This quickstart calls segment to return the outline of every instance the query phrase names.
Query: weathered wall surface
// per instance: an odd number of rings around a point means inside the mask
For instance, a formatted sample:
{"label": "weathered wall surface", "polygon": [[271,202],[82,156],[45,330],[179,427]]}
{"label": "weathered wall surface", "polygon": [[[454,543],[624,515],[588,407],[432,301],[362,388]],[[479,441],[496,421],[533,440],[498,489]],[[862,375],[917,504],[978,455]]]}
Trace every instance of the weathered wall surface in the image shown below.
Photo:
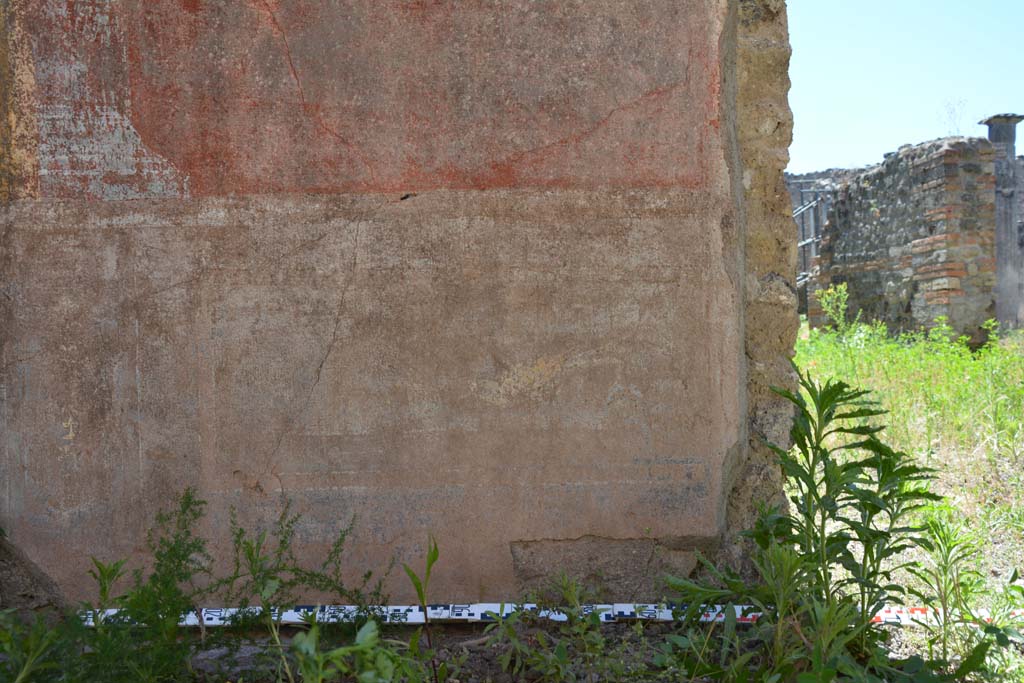
{"label": "weathered wall surface", "polygon": [[1024,249],[1024,156],[1018,156],[1017,161],[1017,165],[1016,180],[1017,184],[1015,192],[1015,197],[1017,201],[1017,227],[1022,249]]}
{"label": "weathered wall surface", "polygon": [[[938,316],[946,316],[953,327],[963,334],[977,335],[983,322],[994,315],[994,214],[995,182],[992,145],[985,139],[952,138],[903,148],[877,167],[849,177],[836,192],[822,244],[817,273],[811,288],[819,289],[831,283],[847,282],[852,311],[861,311],[865,319],[883,321],[893,330],[929,327]],[[812,324],[825,322],[815,297],[809,299]]]}
{"label": "weathered wall surface", "polygon": [[765,443],[786,444],[792,415],[789,404],[770,389],[794,384],[790,363],[798,327],[795,289],[796,245],[792,235],[791,211],[783,177],[792,137],[792,119],[788,104],[790,50],[785,0],[740,0],[738,12],[736,122],[739,156],[734,181],[740,194],[741,224],[746,227],[743,245],[745,279],[744,342],[747,394],[747,447],[745,455],[734,462],[728,472],[731,488],[727,500],[727,531],[719,557],[738,568],[748,567],[747,548],[734,534],[751,527],[761,504],[781,503],[781,476],[775,458]]}
{"label": "weathered wall surface", "polygon": [[778,486],[761,451],[752,459],[748,438],[779,431],[780,409],[765,387],[788,381],[785,357],[792,340],[791,256],[781,175],[788,138],[785,13],[781,2],[619,0],[509,3],[43,0],[4,7],[2,278],[2,524],[17,545],[73,598],[87,596],[87,557],[137,556],[152,513],[190,484],[212,503],[206,529],[223,549],[230,506],[248,523],[267,522],[287,496],[304,516],[297,533],[303,554],[323,552],[337,526],[358,515],[349,557],[354,572],[421,558],[429,531],[444,547],[433,590],[437,599],[508,599],[542,577],[585,566],[624,599],[655,595],[663,571],[689,571],[694,548],[715,546],[759,496]]}

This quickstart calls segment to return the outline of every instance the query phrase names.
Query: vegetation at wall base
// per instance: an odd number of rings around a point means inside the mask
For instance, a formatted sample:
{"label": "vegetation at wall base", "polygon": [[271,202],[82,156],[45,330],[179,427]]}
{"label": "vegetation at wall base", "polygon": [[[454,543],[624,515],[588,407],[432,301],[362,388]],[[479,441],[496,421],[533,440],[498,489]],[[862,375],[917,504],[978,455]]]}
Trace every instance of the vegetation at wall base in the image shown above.
{"label": "vegetation at wall base", "polygon": [[[778,391],[793,407],[792,448],[773,447],[787,482],[788,507],[764,510],[748,533],[758,577],[754,582],[702,559],[702,579],[666,578],[667,597],[682,605],[675,624],[602,625],[587,587],[563,576],[547,597],[523,599],[564,612],[566,621],[553,622],[527,610],[499,616],[480,633],[452,637],[430,622],[415,632],[388,627],[371,606],[387,604],[380,578],[367,572],[357,586],[345,584],[344,545],[355,521],[340,529],[324,561],[310,568],[298,560],[292,546],[298,518],[286,504],[270,529],[247,530],[231,515],[232,554],[227,575],[217,575],[205,541],[197,532],[206,504],[187,490],[173,510],[159,515],[147,541],[154,560],[149,570],[127,570],[125,561],[92,561],[97,600],[81,607],[93,617],[91,626],[77,613],[24,624],[12,611],[0,612],[0,681],[19,683],[297,682],[356,681],[360,683],[687,681],[754,681],[766,683],[1024,681],[1023,640],[1009,614],[1024,607],[1024,585],[1008,566],[1021,559],[1024,507],[1020,507],[1024,362],[1021,343],[989,325],[989,343],[974,351],[940,321],[931,331],[893,337],[878,326],[847,319],[841,290],[826,294],[826,308],[844,321],[828,329],[804,331],[797,350],[798,392]],[[362,607],[356,624],[320,624],[313,618],[300,628],[281,625],[281,609],[310,591]],[[934,608],[939,616],[915,629],[894,630],[870,619],[879,606],[908,603]],[[187,631],[177,624],[200,604],[215,603],[246,607],[227,629]],[[421,607],[427,607],[431,574],[442,556],[437,542],[430,537],[423,574],[403,565]],[[700,615],[708,604],[747,605],[764,615],[752,624],[741,623],[731,608],[722,623],[701,624]],[[214,667],[201,655],[217,651]]]}
{"label": "vegetation at wall base", "polygon": [[[801,392],[780,391],[797,409],[791,433],[793,449],[774,448],[789,485],[789,510],[764,510],[748,535],[755,543],[754,560],[759,576],[755,583],[705,562],[711,583],[675,577],[668,582],[691,608],[682,616],[690,631],[671,651],[682,669],[718,680],[810,683],[820,681],[978,681],[991,672],[988,655],[992,648],[1012,648],[1021,640],[1011,623],[986,623],[974,616],[965,590],[947,615],[978,635],[961,643],[961,648],[895,658],[889,644],[891,632],[871,619],[883,605],[901,605],[910,592],[902,579],[914,563],[912,551],[937,552],[937,535],[949,528],[935,516],[929,525],[920,520],[942,499],[928,489],[936,473],[880,440],[881,427],[869,422],[885,412],[867,400],[869,394],[832,379],[820,384],[797,369]],[[745,632],[729,619],[710,645],[698,619],[705,604],[750,605],[764,615]],[[963,554],[934,569],[953,591],[966,582]],[[922,598],[933,595],[921,589],[913,593]]]}

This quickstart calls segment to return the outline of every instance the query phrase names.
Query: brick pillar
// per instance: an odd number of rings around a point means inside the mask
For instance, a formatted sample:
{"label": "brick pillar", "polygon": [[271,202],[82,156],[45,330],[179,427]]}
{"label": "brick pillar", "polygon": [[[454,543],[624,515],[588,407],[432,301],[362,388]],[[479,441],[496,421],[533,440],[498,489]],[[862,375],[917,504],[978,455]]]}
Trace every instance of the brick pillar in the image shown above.
{"label": "brick pillar", "polygon": [[1018,231],[1016,215],[1017,209],[1014,195],[1016,188],[1016,161],[1015,144],[1016,126],[1024,117],[1012,114],[1004,114],[990,117],[979,122],[989,128],[988,136],[996,151],[995,165],[996,171],[996,297],[996,315],[1002,325],[1019,327],[1024,320],[1024,241]]}

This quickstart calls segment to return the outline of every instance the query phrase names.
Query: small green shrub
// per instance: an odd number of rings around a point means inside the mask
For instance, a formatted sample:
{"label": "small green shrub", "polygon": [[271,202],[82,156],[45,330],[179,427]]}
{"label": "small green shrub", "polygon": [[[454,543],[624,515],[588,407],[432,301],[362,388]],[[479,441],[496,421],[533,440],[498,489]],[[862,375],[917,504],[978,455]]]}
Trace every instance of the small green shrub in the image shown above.
{"label": "small green shrub", "polygon": [[[542,601],[538,610],[518,609],[507,615],[492,613],[488,614],[495,621],[484,630],[489,636],[488,645],[499,650],[499,663],[504,671],[519,679],[552,682],[646,680],[648,645],[643,638],[643,623],[636,623],[631,637],[612,639],[601,624],[601,613],[587,606],[594,601],[593,596],[577,581],[562,575],[552,591],[557,597],[553,605],[545,605]],[[555,609],[564,617],[564,621],[552,621],[541,614]]]}
{"label": "small green shrub", "polygon": [[31,626],[27,626],[18,619],[15,610],[0,611],[0,675],[0,680],[16,683],[28,683],[35,680],[40,680],[46,671],[53,671],[57,669],[57,664],[50,655],[58,646],[59,632],[50,628],[41,617],[37,617]]}
{"label": "small green shrub", "polygon": [[[90,574],[97,583],[99,602],[82,606],[93,618],[93,627],[88,627],[75,616],[67,622],[61,667],[72,681],[189,681],[192,645],[180,630],[179,623],[208,593],[205,583],[213,575],[205,540],[195,534],[195,529],[204,512],[205,502],[197,498],[193,490],[186,489],[174,510],[157,514],[155,526],[148,532],[147,545],[154,559],[150,573],[137,569],[131,573],[130,585],[122,595],[114,591],[126,577],[123,560],[106,564],[94,558]],[[103,615],[109,609],[119,610],[115,616]]]}
{"label": "small green shrub", "polygon": [[982,620],[975,617],[973,608],[984,589],[983,578],[977,568],[980,549],[978,542],[949,507],[938,507],[931,511],[926,520],[926,530],[931,544],[924,561],[908,568],[919,581],[919,587],[910,589],[921,605],[933,609],[936,618],[922,621],[921,625],[930,634],[927,640],[930,657],[948,661],[955,655],[967,651],[975,640],[971,632]]}
{"label": "small green shrub", "polygon": [[[404,570],[414,587],[418,600],[418,604],[424,615],[424,626],[415,633],[410,642],[410,650],[416,659],[429,665],[433,682],[438,683],[449,680],[451,673],[448,661],[438,664],[438,656],[434,646],[428,610],[427,598],[432,570],[439,557],[439,549],[435,539],[431,536],[428,540],[428,547],[424,574],[422,578],[407,564],[403,565]],[[420,639],[425,634],[426,644],[425,648],[420,645]]]}
{"label": "small green shrub", "polygon": [[[1024,399],[1024,333],[1003,330],[992,320],[984,325],[985,343],[975,349],[966,337],[957,335],[945,318],[938,318],[930,330],[891,335],[880,323],[851,325],[844,337],[829,329],[804,329],[795,347],[797,365],[821,377],[841,379],[871,389],[887,411],[888,439],[896,449],[913,453],[922,463],[937,468],[931,490],[947,497],[951,520],[960,520],[978,551],[971,563],[983,584],[971,597],[971,610],[988,609],[998,616],[1014,592],[1003,582],[1014,567],[1024,566]],[[996,642],[986,659],[991,681],[1004,674],[1007,680],[1024,679],[1020,655]],[[985,630],[961,623],[950,629],[950,658],[962,659]],[[934,558],[923,550],[910,555],[923,568],[933,567]],[[928,644],[913,631],[907,637],[927,655]],[[913,576],[902,576],[899,583],[914,585]],[[1001,625],[1012,628],[1010,620],[1000,619]],[[989,633],[988,640],[1000,640]],[[1004,633],[1003,641],[1013,639]]]}
{"label": "small green shrub", "polygon": [[[846,282],[832,285],[825,289],[817,291],[815,294],[826,316],[833,325],[835,330],[841,337],[845,337],[851,326],[848,320],[848,304],[849,294]],[[852,326],[856,327],[860,320],[860,313],[858,312]]]}
{"label": "small green shrub", "polygon": [[970,529],[954,509],[948,506],[935,506],[926,514],[926,530],[930,543],[929,551],[923,560],[909,567],[918,584],[909,589],[922,605],[932,610],[933,618],[921,620],[919,625],[925,631],[929,656],[937,661],[954,662],[966,660],[978,652],[991,650],[993,663],[986,671],[988,680],[1007,680],[1004,675],[1021,666],[1019,647],[1024,641],[1019,629],[1019,620],[1010,618],[1011,611],[1024,607],[1024,586],[1017,585],[1018,575],[1016,570],[985,615],[979,610],[980,602],[988,596],[980,565],[982,539]]}
{"label": "small green shrub", "polygon": [[314,620],[308,626],[308,630],[296,634],[292,642],[292,648],[303,683],[322,683],[339,680],[355,680],[359,683],[389,683],[393,681],[415,682],[425,680],[423,673],[415,665],[414,661],[400,654],[381,639],[376,621],[369,620],[357,631],[353,644],[328,650],[321,649],[319,625]]}
{"label": "small green shrub", "polygon": [[293,662],[282,639],[281,618],[282,608],[295,603],[296,589],[303,585],[303,579],[292,545],[295,527],[299,520],[298,516],[290,513],[290,505],[286,503],[269,534],[265,528],[249,533],[239,525],[235,511],[231,510],[230,527],[234,559],[232,573],[223,580],[222,593],[227,604],[236,605],[242,610],[235,618],[235,626],[257,626],[270,636],[270,647],[263,655],[276,670],[277,678],[294,683]]}
{"label": "small green shrub", "polygon": [[[294,550],[295,530],[300,521],[300,516],[291,512],[291,503],[286,501],[270,529],[245,530],[240,524],[235,511],[231,510],[230,525],[233,553],[232,571],[213,585],[222,603],[242,608],[232,619],[234,630],[240,632],[267,633],[270,638],[270,646],[261,654],[265,664],[275,670],[279,679],[293,683],[295,679],[293,655],[283,638],[281,620],[284,609],[295,605],[302,591],[315,591],[329,594],[342,603],[356,605],[360,617],[357,623],[362,624],[378,616],[371,605],[383,605],[388,601],[382,590],[382,578],[374,581],[372,572],[365,572],[358,587],[350,588],[342,578],[344,567],[342,560],[345,543],[354,525],[354,519],[338,532],[324,561],[317,568],[309,568],[299,561]],[[327,625],[318,625],[318,632],[322,632]]]}
{"label": "small green shrub", "polygon": [[[126,571],[124,559],[106,563],[94,558],[90,575],[97,585],[97,599],[51,627],[40,620],[30,627],[19,623],[11,612],[0,612],[0,680],[27,683],[163,683],[197,680],[190,663],[198,647],[224,644],[236,649],[241,639],[270,635],[267,659],[275,681],[297,681],[296,660],[309,665],[308,656],[319,646],[323,625],[289,648],[280,626],[281,607],[293,605],[297,590],[313,589],[386,603],[377,583],[369,584],[372,574],[364,574],[362,585],[351,591],[341,583],[341,551],[351,525],[342,530],[323,563],[316,569],[305,568],[297,561],[291,546],[298,518],[286,506],[271,531],[243,531],[232,514],[232,535],[235,551],[233,569],[226,577],[215,577],[206,541],[196,533],[206,505],[188,488],[172,511],[159,513],[146,541],[153,558],[151,571]],[[389,661],[404,680],[417,681],[415,662],[378,637],[371,608],[361,604],[364,623],[351,650],[335,648],[324,653],[332,671],[344,677],[353,665],[359,670],[358,681],[387,681]],[[184,617],[205,601],[216,599],[246,607],[234,628],[220,629],[216,636],[194,633],[179,626]]]}
{"label": "small green shrub", "polygon": [[[210,560],[204,540],[194,534],[194,529],[206,505],[187,489],[173,511],[160,513],[147,538],[147,545],[154,558],[152,569],[147,573],[139,569],[127,575],[123,560],[107,563],[94,559],[90,574],[98,585],[98,603],[83,605],[80,612],[68,616],[54,627],[45,628],[40,620],[30,629],[18,628],[9,621],[0,628],[0,639],[9,658],[7,664],[20,662],[23,670],[12,679],[45,683],[50,681],[123,683],[183,681],[191,679],[190,662],[193,651],[192,642],[181,631],[179,623],[208,593],[205,585],[210,576]],[[10,653],[36,653],[31,661]],[[129,584],[123,593],[118,593],[118,587],[125,582]],[[107,615],[106,610],[118,610],[114,615]],[[84,616],[91,617],[92,625],[86,623]]]}

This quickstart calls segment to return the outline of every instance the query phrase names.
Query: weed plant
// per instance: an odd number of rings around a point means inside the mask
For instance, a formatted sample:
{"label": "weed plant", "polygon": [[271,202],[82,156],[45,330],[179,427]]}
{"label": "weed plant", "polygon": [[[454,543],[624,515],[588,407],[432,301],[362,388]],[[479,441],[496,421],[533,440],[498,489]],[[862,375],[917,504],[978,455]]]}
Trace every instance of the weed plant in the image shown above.
{"label": "weed plant", "polygon": [[[416,631],[409,642],[409,649],[415,659],[429,669],[433,683],[441,683],[450,679],[458,670],[462,663],[462,659],[457,657],[449,661],[439,661],[439,655],[434,645],[427,598],[432,570],[439,558],[439,548],[432,535],[428,540],[428,546],[425,569],[422,578],[407,563],[403,567],[415,590],[420,608],[424,617],[424,626]],[[425,647],[420,643],[425,635]]]}
{"label": "weed plant", "polygon": [[[994,590],[983,580],[987,572],[983,558],[990,548],[956,498],[944,501],[938,491],[948,474],[921,461],[971,440],[938,417],[925,440],[911,434],[916,414],[903,415],[903,447],[881,440],[883,408],[842,380],[814,381],[809,371],[799,371],[800,392],[779,391],[795,409],[790,449],[773,447],[787,484],[789,508],[764,510],[749,535],[758,579],[752,582],[703,560],[709,582],[670,577],[667,582],[681,603],[678,628],[653,638],[642,624],[613,636],[587,604],[593,600],[584,586],[563,577],[548,608],[561,610],[565,620],[555,623],[529,610],[493,616],[483,642],[514,681],[761,681],[767,683],[1021,681],[1020,636],[1008,614],[1024,606],[1024,588],[1013,573]],[[209,678],[191,668],[197,650],[247,640],[263,650],[259,669],[246,673],[245,681],[285,682],[436,683],[460,680],[464,658],[441,650],[430,620],[406,642],[386,639],[370,604],[387,604],[379,582],[369,572],[355,588],[344,583],[343,551],[352,523],[340,531],[323,562],[311,568],[299,562],[292,547],[299,518],[286,506],[270,529],[247,530],[231,515],[232,559],[226,576],[215,576],[205,540],[195,533],[206,504],[187,490],[174,510],[159,515],[148,540],[152,569],[128,571],[123,561],[92,563],[98,599],[56,625],[18,622],[13,612],[0,612],[0,680],[21,683],[116,683],[233,680],[225,675]],[[1000,373],[1024,373],[1018,352],[994,333],[988,345],[975,352],[941,325],[926,334],[891,339],[879,328],[845,320],[833,330],[809,333],[797,358],[827,375],[902,378],[884,385],[881,398],[891,406],[926,389],[923,373],[934,370],[946,377],[988,378],[989,422],[974,432],[974,445],[998,460],[1018,458],[1021,429],[1008,414],[1022,406],[1021,388]],[[939,611],[939,620],[926,623],[918,652],[896,655],[890,632],[871,618],[882,605],[898,605],[908,598]],[[311,592],[331,596],[331,601],[362,605],[359,622],[345,631],[311,619],[302,627],[282,628],[281,611]],[[232,628],[197,635],[179,628],[182,618],[208,601],[244,607]],[[431,575],[440,555],[436,540],[430,538],[423,575],[403,566],[426,615]],[[710,604],[726,604],[724,621],[708,625],[699,619]],[[747,605],[764,615],[753,624],[740,623],[734,605]],[[828,303],[837,316],[846,306],[839,295]],[[864,347],[875,355],[872,364],[854,357]],[[891,364],[913,356],[906,371]],[[991,608],[991,621],[981,619],[981,605]],[[942,416],[942,399],[927,403]]]}
{"label": "weed plant", "polygon": [[[845,285],[838,285],[818,295],[831,324],[821,329],[803,329],[797,343],[796,364],[820,377],[841,379],[871,389],[887,412],[888,436],[895,448],[912,453],[920,462],[935,468],[931,490],[946,497],[942,506],[927,509],[919,521],[931,546],[908,550],[905,559],[914,571],[894,574],[894,579],[914,592],[914,603],[939,609],[939,623],[926,625],[923,638],[918,630],[907,630],[904,644],[940,658],[962,661],[980,638],[1004,642],[1014,639],[1013,621],[1007,618],[1009,608],[1024,606],[1015,567],[1024,565],[1024,352],[1024,337],[1018,332],[1004,334],[992,320],[984,326],[986,342],[978,347],[954,332],[946,320],[940,317],[930,330],[893,335],[880,323],[865,323],[847,310]],[[1013,647],[1002,647],[991,652],[986,676],[993,680],[1024,680],[1019,652]],[[978,626],[980,607],[991,611],[990,633]]]}
{"label": "weed plant", "polygon": [[[960,681],[982,669],[991,641],[983,638],[957,666],[947,658],[913,656],[904,660],[893,660],[887,647],[888,633],[871,619],[882,606],[902,604],[907,590],[893,578],[904,563],[903,554],[912,547],[932,548],[924,528],[913,523],[915,513],[939,498],[926,489],[933,471],[915,463],[911,457],[886,445],[878,436],[882,428],[864,423],[882,412],[866,400],[867,392],[854,390],[839,380],[819,383],[799,372],[801,393],[778,390],[797,410],[790,436],[795,446],[790,451],[773,446],[791,489],[789,513],[766,509],[749,535],[757,543],[754,557],[760,580],[750,584],[735,574],[706,565],[715,582],[709,585],[680,577],[669,581],[689,606],[682,616],[689,628],[684,642],[675,642],[671,652],[682,669],[720,680],[811,681]],[[712,648],[698,636],[697,620],[707,604],[727,604],[725,622]],[[746,633],[737,629],[734,605],[750,604],[765,615]]]}
{"label": "weed plant", "polygon": [[[147,545],[153,559],[151,571],[126,572],[124,559],[106,564],[94,558],[90,575],[96,583],[97,602],[85,604],[51,628],[42,618],[30,625],[20,622],[13,611],[0,612],[0,681],[22,683],[163,683],[201,680],[191,663],[197,650],[227,644],[229,652],[255,633],[263,651],[263,673],[254,673],[255,681],[344,680],[350,674],[362,683],[428,680],[416,674],[419,664],[379,637],[373,610],[360,600],[371,599],[377,606],[388,602],[370,573],[363,576],[362,583],[352,590],[342,583],[341,555],[351,524],[340,532],[320,568],[308,569],[297,561],[292,544],[298,517],[285,508],[271,530],[243,531],[232,514],[233,566],[227,576],[215,576],[206,541],[195,533],[206,506],[191,489],[185,491],[174,510],[158,514]],[[281,607],[294,605],[298,593],[327,592],[337,602],[361,605],[362,625],[350,645],[321,651],[323,626],[312,623],[304,634],[288,643],[280,624]],[[214,636],[201,633],[199,639],[179,626],[183,619],[207,600],[239,605],[243,608],[233,625]],[[318,670],[320,677],[306,675]]]}
{"label": "weed plant", "polygon": [[[498,661],[503,671],[520,680],[550,682],[656,680],[658,674],[650,664],[654,652],[644,637],[644,625],[638,621],[628,635],[613,639],[601,623],[601,614],[587,605],[596,601],[586,588],[577,581],[562,575],[551,592],[557,597],[549,604],[542,600],[536,600],[534,609],[524,609],[522,605],[510,614],[488,613],[494,622],[487,627],[488,645],[499,650]],[[556,611],[562,616],[562,621],[554,621],[545,616],[548,611]]]}
{"label": "weed plant", "polygon": [[372,620],[366,621],[356,634],[352,644],[328,650],[322,649],[320,639],[320,628],[314,617],[308,624],[308,630],[296,634],[293,641],[293,649],[297,662],[298,671],[304,683],[321,683],[340,680],[355,680],[359,683],[390,683],[394,681],[425,681],[423,673],[417,666],[415,661],[403,656],[400,651],[382,641],[377,623]]}

